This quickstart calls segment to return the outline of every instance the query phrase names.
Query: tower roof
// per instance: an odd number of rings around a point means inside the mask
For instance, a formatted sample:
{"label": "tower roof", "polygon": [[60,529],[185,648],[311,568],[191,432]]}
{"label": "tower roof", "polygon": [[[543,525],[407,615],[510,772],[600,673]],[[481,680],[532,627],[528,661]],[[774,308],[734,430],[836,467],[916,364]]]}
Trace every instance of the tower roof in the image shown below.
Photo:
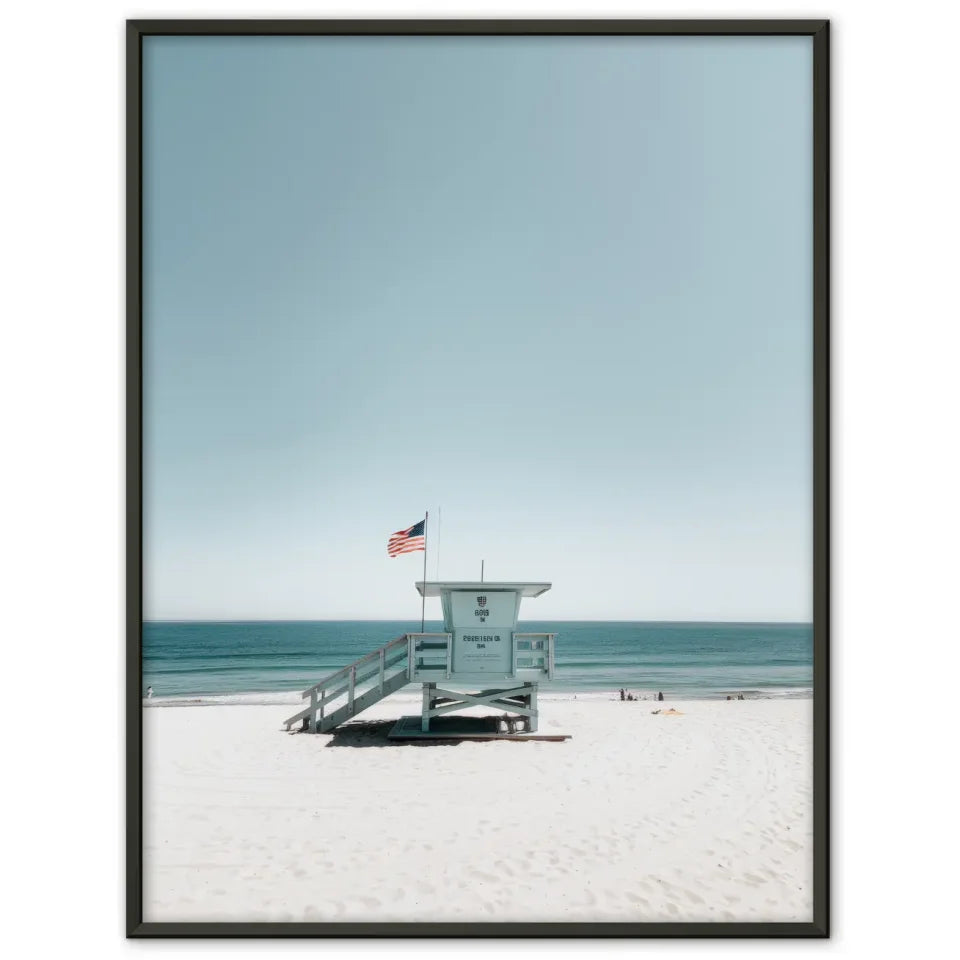
{"label": "tower roof", "polygon": [[475,591],[481,593],[503,591],[518,592],[524,597],[538,597],[550,589],[553,584],[545,582],[528,583],[524,582],[462,581],[430,582],[418,581],[415,585],[418,592],[425,597],[434,597],[441,596],[442,592],[449,590]]}

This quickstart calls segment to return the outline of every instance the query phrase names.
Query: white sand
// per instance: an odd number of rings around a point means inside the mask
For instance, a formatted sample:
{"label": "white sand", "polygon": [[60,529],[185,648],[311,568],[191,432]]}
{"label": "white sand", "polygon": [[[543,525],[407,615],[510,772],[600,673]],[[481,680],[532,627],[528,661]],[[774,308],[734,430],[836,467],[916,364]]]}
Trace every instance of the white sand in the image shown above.
{"label": "white sand", "polygon": [[[293,711],[279,705],[174,707],[144,710],[144,920],[414,920],[529,921],[677,920],[808,921],[812,919],[812,701],[806,700],[651,702],[553,701],[541,695],[540,733],[571,733],[569,742],[390,744],[380,735],[284,733],[280,722]],[[363,713],[361,722],[418,712],[419,701],[397,695]],[[685,716],[659,717],[650,712],[662,706],[683,710]]]}

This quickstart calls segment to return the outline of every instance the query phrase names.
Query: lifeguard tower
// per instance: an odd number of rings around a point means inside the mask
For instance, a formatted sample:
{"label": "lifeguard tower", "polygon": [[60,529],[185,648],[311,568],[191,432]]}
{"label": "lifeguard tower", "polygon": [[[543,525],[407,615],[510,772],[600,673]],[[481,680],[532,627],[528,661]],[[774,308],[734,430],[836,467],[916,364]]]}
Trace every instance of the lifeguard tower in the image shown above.
{"label": "lifeguard tower", "polygon": [[[517,630],[521,599],[540,596],[552,587],[550,583],[480,582],[464,581],[420,582],[415,585],[422,597],[440,597],[443,615],[443,633],[407,633],[301,693],[304,699],[310,697],[310,705],[284,722],[288,731],[298,720],[308,732],[327,732],[407,684],[419,682],[424,686],[421,716],[401,718],[389,734],[392,738],[407,739],[436,736],[476,737],[515,736],[518,723],[527,735],[538,731],[538,684],[554,677],[555,633],[525,633]],[[486,733],[463,721],[457,731],[439,729],[431,722],[447,714],[478,706],[505,710],[508,733]]]}

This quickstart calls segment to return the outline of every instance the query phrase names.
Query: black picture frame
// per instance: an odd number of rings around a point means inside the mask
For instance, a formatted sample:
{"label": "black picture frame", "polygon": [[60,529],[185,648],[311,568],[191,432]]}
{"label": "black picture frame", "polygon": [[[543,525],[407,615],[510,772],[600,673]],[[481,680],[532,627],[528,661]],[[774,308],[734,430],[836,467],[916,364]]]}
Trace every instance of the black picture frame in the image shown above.
{"label": "black picture frame", "polygon": [[[254,20],[127,20],[126,33],[126,755],[126,934],[133,938],[443,937],[528,938],[826,938],[830,933],[830,339],[829,331],[830,293],[830,22],[822,19],[715,20],[495,20]],[[685,36],[810,36],[813,44],[813,205],[813,379],[813,758],[813,919],[810,923],[584,922],[479,923],[427,922],[230,922],[147,923],[142,920],[142,708],[141,704],[142,558],[142,155],[142,39],[162,35],[308,35]]]}

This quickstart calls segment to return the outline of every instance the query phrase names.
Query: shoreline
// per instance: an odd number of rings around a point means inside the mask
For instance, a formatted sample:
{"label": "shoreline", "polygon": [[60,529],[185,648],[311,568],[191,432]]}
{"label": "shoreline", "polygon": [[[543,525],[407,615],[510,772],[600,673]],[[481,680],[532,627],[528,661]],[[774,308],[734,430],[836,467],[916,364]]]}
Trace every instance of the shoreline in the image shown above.
{"label": "shoreline", "polygon": [[[195,693],[142,697],[142,707],[149,708],[184,706],[237,706],[241,705],[292,706],[303,703],[299,689],[291,691],[240,691],[232,693]],[[780,688],[744,688],[707,692],[699,694],[692,691],[674,692],[663,690],[664,701],[724,701],[737,698],[741,693],[744,700],[813,700],[813,691],[811,687]],[[620,701],[619,689],[602,688],[554,690],[541,683],[538,695],[542,702],[594,702]],[[385,702],[408,702],[420,704],[422,694],[418,691],[402,689],[387,697]],[[622,701],[637,703],[656,701],[658,691],[630,689],[634,701]],[[411,688],[420,685],[411,683]]]}

